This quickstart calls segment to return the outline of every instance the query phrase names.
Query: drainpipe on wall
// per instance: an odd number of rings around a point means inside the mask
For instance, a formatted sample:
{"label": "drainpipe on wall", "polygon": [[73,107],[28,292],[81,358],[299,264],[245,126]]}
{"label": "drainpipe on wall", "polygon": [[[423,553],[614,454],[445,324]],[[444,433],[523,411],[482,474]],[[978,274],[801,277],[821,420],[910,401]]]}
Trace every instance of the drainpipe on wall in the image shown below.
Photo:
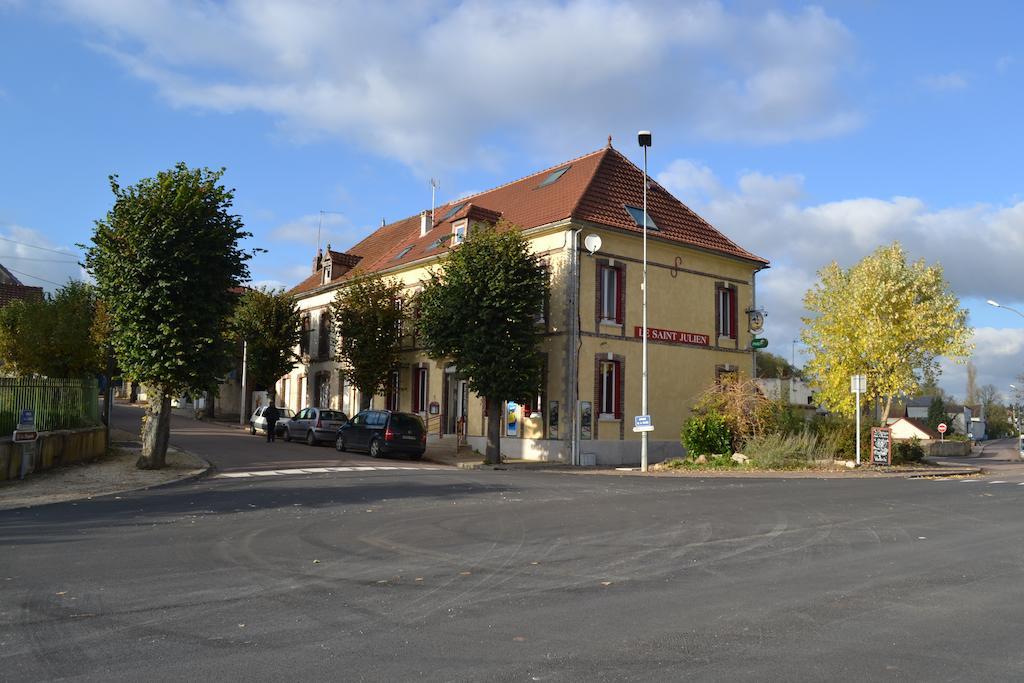
{"label": "drainpipe on wall", "polygon": [[578,236],[582,230],[570,228],[571,238],[569,294],[570,298],[569,313],[570,319],[569,352],[570,395],[568,403],[570,424],[570,464],[576,466],[580,464],[580,439],[578,417],[579,391],[578,364],[579,342],[579,300],[580,278]]}

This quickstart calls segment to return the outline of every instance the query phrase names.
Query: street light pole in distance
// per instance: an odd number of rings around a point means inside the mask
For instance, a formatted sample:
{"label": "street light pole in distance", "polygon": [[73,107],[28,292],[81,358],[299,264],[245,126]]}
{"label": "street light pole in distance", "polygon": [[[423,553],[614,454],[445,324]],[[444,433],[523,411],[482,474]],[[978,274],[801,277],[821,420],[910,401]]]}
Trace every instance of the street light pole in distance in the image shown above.
{"label": "street light pole in distance", "polygon": [[[647,235],[648,217],[647,194],[647,167],[648,149],[652,144],[652,133],[645,130],[638,133],[638,142],[644,151],[643,186],[643,225],[641,226],[643,235],[643,273],[642,296],[642,398],[641,415],[648,415],[648,338],[647,315]],[[641,436],[641,471],[648,472],[648,443],[649,431],[642,431]]]}
{"label": "street light pole in distance", "polygon": [[992,306],[997,308],[1001,308],[1012,312],[1024,318],[1024,313],[1012,307],[1001,304],[993,300],[990,299],[985,302]]}

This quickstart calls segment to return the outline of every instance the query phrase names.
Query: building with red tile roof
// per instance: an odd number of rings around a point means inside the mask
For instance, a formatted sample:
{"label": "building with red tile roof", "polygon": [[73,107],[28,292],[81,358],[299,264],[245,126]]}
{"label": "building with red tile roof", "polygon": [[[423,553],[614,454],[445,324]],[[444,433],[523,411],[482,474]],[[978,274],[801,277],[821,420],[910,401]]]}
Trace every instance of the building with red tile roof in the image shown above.
{"label": "building with red tile roof", "polygon": [[41,287],[25,286],[6,268],[0,263],[0,307],[3,307],[16,300],[39,301],[43,299],[44,293]]}
{"label": "building with red tile roof", "polygon": [[[512,402],[502,448],[509,456],[583,462],[588,449],[597,463],[631,463],[638,444],[626,416],[638,413],[639,350],[640,254],[644,172],[610,145],[604,148],[496,187],[383,226],[344,252],[328,248],[315,256],[313,272],[290,290],[307,317],[303,327],[309,336],[330,334],[322,321],[335,292],[360,274],[378,273],[401,281],[412,295],[421,284],[429,267],[438,267],[447,253],[478,229],[497,224],[522,230],[536,253],[548,263],[552,278],[546,341],[549,370],[544,393],[531,407]],[[724,373],[748,372],[753,360],[744,314],[754,309],[754,275],[769,262],[737,244],[648,177],[649,309],[652,365],[661,358],[667,364],[651,382],[651,412],[656,418],[652,455],[679,456],[678,432],[696,394]],[[423,414],[431,433],[441,439],[465,426],[470,442],[482,437],[482,400],[468,394],[456,368],[426,357],[411,336],[403,341],[406,357],[394,378],[395,390],[384,397],[361,397],[344,382],[336,364],[323,354],[307,355],[307,363],[278,384],[287,405],[293,409],[318,404],[351,413],[373,402]],[[584,233],[600,237],[603,245],[591,255],[581,248]],[[324,348],[307,340],[303,349]]]}

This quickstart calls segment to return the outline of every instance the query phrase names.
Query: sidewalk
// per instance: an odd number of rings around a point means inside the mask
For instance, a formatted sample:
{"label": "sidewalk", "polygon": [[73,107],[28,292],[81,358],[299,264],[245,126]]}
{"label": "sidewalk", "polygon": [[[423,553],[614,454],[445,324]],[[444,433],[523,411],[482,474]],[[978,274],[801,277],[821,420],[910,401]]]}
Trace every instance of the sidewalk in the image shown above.
{"label": "sidewalk", "polygon": [[25,508],[60,502],[91,499],[99,496],[112,495],[164,485],[201,476],[211,465],[201,458],[172,447],[168,448],[165,468],[158,470],[140,470],[135,465],[141,447],[135,435],[114,428],[111,432],[111,451],[100,459],[87,463],[72,465],[31,475],[22,480],[11,480],[0,483],[0,510]]}

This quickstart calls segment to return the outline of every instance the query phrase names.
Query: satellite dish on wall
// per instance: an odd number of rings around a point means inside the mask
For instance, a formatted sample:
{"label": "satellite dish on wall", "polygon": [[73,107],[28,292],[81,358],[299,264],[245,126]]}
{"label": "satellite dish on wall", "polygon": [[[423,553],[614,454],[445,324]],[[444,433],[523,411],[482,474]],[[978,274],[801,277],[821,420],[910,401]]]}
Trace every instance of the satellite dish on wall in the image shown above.
{"label": "satellite dish on wall", "polygon": [[592,255],[602,247],[602,239],[596,234],[588,234],[584,241],[584,245],[588,252]]}

